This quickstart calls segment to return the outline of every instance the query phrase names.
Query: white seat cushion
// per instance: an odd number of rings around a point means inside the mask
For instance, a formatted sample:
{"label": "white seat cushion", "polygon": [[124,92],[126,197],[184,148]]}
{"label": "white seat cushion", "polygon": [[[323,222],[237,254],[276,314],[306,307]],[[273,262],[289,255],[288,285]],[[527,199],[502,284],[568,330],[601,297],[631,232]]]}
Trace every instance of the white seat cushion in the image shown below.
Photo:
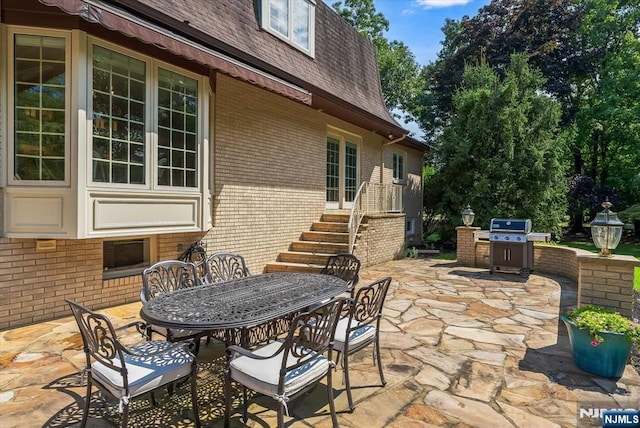
{"label": "white seat cushion", "polygon": [[[350,332],[349,337],[349,347],[356,347],[361,344],[372,339],[375,335],[376,331],[375,326],[370,324],[366,324]],[[345,342],[349,317],[341,317],[337,325],[335,334],[334,349],[340,352],[344,351]],[[356,326],[355,321],[352,324],[352,328]]]}
{"label": "white seat cushion", "polygon": [[[259,360],[244,356],[233,359],[230,364],[232,378],[253,390],[265,395],[274,396],[278,393],[279,372],[282,364],[283,352],[271,358]],[[329,369],[329,363],[326,357],[322,355],[309,356],[307,363],[294,370],[287,373],[285,377],[284,396],[291,396],[306,386],[323,377]],[[273,354],[283,343],[275,342],[253,351],[256,355],[265,356]],[[294,365],[298,359],[289,355],[287,361],[287,365]]]}
{"label": "white seat cushion", "polygon": [[[134,397],[191,374],[191,366],[194,356],[182,348],[177,348],[169,352],[149,357],[141,357],[124,354],[125,364],[128,372],[129,391],[130,397]],[[96,361],[91,364],[91,371],[93,378],[103,385],[117,398],[122,398],[125,394],[123,379],[120,373]],[[140,354],[147,354],[160,351],[176,345],[163,341],[149,341],[131,348],[131,351]],[[117,358],[113,360],[113,364],[120,367],[120,360]]]}

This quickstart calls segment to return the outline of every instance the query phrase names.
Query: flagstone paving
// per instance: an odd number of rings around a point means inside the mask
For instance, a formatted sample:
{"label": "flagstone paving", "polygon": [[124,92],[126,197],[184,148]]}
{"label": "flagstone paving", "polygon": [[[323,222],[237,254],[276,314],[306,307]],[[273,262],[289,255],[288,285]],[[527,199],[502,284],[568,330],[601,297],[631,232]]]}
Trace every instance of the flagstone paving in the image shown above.
{"label": "flagstone paving", "polygon": [[[534,273],[526,280],[514,275],[489,274],[487,270],[460,266],[452,262],[429,259],[403,259],[366,268],[361,273],[360,284],[391,275],[393,281],[385,306],[381,332],[382,358],[387,385],[382,388],[370,349],[361,351],[349,359],[356,410],[350,414],[339,367],[333,384],[339,423],[344,427],[380,428],[465,427],[562,427],[595,426],[593,420],[580,416],[579,407],[640,408],[640,377],[630,364],[620,379],[601,378],[581,371],[573,364],[566,330],[558,315],[576,304],[576,283],[565,278]],[[1,428],[78,426],[85,389],[81,373],[84,363],[80,337],[74,322],[67,318],[0,332],[0,424]],[[222,390],[223,347],[217,342],[202,346],[199,358],[198,389],[201,418],[205,427],[221,427],[223,407]],[[181,386],[175,394],[159,396],[159,407],[153,407],[144,399],[135,401],[131,426],[191,427],[189,389]],[[288,427],[329,427],[331,423],[326,402],[326,385],[322,384],[289,406],[292,415],[285,419]],[[249,409],[249,427],[274,427],[276,423],[273,403],[268,397],[253,397]],[[94,394],[89,427],[110,427],[119,423],[117,406]],[[118,326],[138,317],[139,303],[104,310]],[[237,390],[233,400],[238,411],[233,414],[232,427],[241,427],[239,394]],[[125,339],[132,342],[140,338],[132,334]]]}

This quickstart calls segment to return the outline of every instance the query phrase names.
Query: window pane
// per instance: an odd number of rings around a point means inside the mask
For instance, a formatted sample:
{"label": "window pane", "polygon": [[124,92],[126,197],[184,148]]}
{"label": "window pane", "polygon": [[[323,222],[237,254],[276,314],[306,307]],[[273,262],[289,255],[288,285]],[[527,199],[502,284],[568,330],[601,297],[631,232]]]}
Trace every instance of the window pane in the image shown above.
{"label": "window pane", "polygon": [[270,0],[269,20],[269,24],[271,28],[286,37],[288,37],[288,0]]}
{"label": "window pane", "polygon": [[97,182],[107,182],[129,184],[145,184],[144,168],[145,114],[145,66],[144,62],[98,46],[94,46],[93,53],[93,160],[93,180]]}
{"label": "window pane", "polygon": [[345,146],[345,201],[350,202],[354,201],[357,188],[357,145],[352,143],[347,142]]}
{"label": "window pane", "polygon": [[141,270],[145,267],[150,265],[150,244],[149,239],[131,239],[127,240],[103,241],[103,265],[104,277],[112,278],[139,275]]}
{"label": "window pane", "polygon": [[308,50],[309,49],[310,5],[306,0],[293,0],[292,5],[293,8],[292,13],[292,41],[296,44]]}
{"label": "window pane", "polygon": [[66,98],[65,38],[28,35],[14,35],[14,131],[15,157],[14,162],[15,180],[38,180],[65,181]]}
{"label": "window pane", "polygon": [[326,177],[326,200],[329,202],[339,202],[339,158],[340,144],[339,140],[329,137],[327,139],[327,154]]}
{"label": "window pane", "polygon": [[159,68],[158,109],[158,168],[157,173],[159,185],[165,185],[177,187],[197,187],[197,142],[198,125],[197,116],[198,108],[197,103],[198,81],[175,72]]}

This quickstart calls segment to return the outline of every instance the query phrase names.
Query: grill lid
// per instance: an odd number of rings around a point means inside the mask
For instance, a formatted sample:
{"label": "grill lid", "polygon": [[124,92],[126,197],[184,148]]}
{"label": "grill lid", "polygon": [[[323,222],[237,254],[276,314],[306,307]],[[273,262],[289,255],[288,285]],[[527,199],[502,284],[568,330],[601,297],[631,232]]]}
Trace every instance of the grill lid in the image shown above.
{"label": "grill lid", "polygon": [[490,225],[490,232],[506,232],[523,233],[527,234],[531,232],[531,219],[506,219],[492,218]]}

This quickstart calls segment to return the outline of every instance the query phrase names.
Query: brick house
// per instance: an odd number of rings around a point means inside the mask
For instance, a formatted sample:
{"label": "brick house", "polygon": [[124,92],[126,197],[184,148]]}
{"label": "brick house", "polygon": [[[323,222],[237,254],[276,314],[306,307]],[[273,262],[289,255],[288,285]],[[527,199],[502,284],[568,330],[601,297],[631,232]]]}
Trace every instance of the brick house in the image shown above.
{"label": "brick house", "polygon": [[[205,241],[209,252],[226,250],[243,254],[252,272],[293,269],[315,269],[327,254],[352,250],[368,265],[401,256],[405,243],[421,243],[423,143],[411,138],[387,111],[382,100],[374,47],[320,0],[1,0],[0,17],[0,329],[67,315],[66,297],[96,308],[139,300],[141,268],[159,260],[176,258],[195,240]],[[359,189],[369,205],[354,246],[345,243],[346,225],[354,206],[365,205],[357,197]],[[392,208],[379,208],[390,201]]]}

